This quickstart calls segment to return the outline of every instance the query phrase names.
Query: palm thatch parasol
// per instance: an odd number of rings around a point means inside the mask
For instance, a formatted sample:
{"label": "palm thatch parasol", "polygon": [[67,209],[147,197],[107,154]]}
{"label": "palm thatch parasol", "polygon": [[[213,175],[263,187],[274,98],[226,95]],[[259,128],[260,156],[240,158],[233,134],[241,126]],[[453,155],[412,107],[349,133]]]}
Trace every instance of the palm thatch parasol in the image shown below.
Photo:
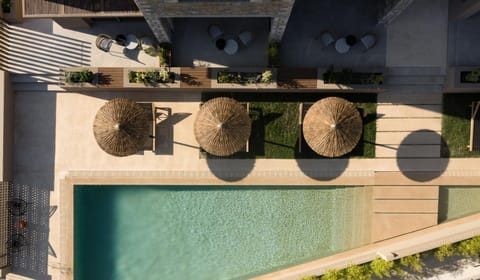
{"label": "palm thatch parasol", "polygon": [[148,112],[140,105],[133,101],[122,98],[117,98],[108,102],[100,108],[95,117],[93,125],[93,129],[94,135],[99,146],[106,152],[115,156],[126,156],[134,154],[139,150],[143,148],[149,136],[149,119]]}
{"label": "palm thatch parasol", "polygon": [[310,148],[320,155],[328,157],[339,157],[351,151],[357,145],[362,133],[362,120],[356,106],[344,99],[336,97],[329,97],[320,100],[313,104],[307,112],[303,124],[303,133],[306,141]]}
{"label": "palm thatch parasol", "polygon": [[234,99],[225,97],[218,97],[210,100],[203,104],[198,114],[194,124],[194,133],[197,141],[204,150],[211,154],[218,156],[227,156],[239,151],[244,147],[250,135],[251,129],[251,121],[245,108]]}

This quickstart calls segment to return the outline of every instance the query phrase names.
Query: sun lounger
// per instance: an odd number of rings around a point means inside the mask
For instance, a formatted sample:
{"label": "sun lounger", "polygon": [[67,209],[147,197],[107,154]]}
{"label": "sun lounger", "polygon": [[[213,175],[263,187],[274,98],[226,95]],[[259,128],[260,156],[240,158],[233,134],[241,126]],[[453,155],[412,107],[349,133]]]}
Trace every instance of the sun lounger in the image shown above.
{"label": "sun lounger", "polygon": [[480,151],[480,101],[477,101],[472,103],[471,119],[470,130],[470,141],[469,150],[472,151]]}
{"label": "sun lounger", "polygon": [[298,112],[299,114],[299,120],[298,124],[299,128],[299,134],[298,151],[301,152],[302,152],[303,133],[303,119],[305,115],[308,110],[312,105],[312,103],[300,103]]}
{"label": "sun lounger", "polygon": [[139,103],[148,113],[151,120],[149,127],[149,137],[145,143],[144,148],[144,150],[150,150],[155,153],[156,145],[156,139],[155,135],[156,131],[156,117],[155,119],[156,112],[156,108],[154,104],[152,103],[145,103],[139,102]]}

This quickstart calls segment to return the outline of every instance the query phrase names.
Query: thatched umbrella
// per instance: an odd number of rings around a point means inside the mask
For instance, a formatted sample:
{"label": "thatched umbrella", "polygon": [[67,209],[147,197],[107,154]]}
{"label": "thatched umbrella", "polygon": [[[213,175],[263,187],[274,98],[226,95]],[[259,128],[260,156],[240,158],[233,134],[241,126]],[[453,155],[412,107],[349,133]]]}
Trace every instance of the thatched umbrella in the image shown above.
{"label": "thatched umbrella", "polygon": [[362,133],[362,120],[358,110],[353,104],[344,99],[336,97],[329,97],[320,100],[313,104],[307,112],[303,124],[303,131],[304,137],[308,145],[318,154],[328,157],[339,157],[351,151],[357,145]]}
{"label": "thatched umbrella", "polygon": [[149,119],[148,112],[141,106],[135,102],[124,98],[117,98],[108,102],[100,108],[95,117],[93,125],[93,131],[98,145],[106,152],[115,156],[126,156],[134,154],[144,146],[149,136]]}
{"label": "thatched umbrella", "polygon": [[250,135],[251,129],[251,121],[245,108],[233,98],[221,97],[212,99],[203,104],[198,114],[194,124],[194,133],[197,141],[204,150],[211,154],[218,156],[227,156],[239,151],[244,147]]}

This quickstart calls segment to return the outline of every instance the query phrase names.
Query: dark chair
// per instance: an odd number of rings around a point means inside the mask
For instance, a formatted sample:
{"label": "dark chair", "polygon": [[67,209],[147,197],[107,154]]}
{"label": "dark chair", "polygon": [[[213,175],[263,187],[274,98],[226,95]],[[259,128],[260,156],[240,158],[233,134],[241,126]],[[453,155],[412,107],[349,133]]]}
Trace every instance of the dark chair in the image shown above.
{"label": "dark chair", "polygon": [[105,34],[100,34],[97,36],[96,43],[96,47],[106,52],[110,52],[109,51],[113,42],[113,39],[109,36]]}

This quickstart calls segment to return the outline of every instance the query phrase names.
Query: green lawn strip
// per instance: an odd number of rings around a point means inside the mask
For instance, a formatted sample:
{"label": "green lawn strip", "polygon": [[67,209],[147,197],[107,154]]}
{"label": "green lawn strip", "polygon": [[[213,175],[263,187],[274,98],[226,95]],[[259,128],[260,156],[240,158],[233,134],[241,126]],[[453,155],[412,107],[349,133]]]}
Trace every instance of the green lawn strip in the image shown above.
{"label": "green lawn strip", "polygon": [[442,157],[480,157],[480,152],[470,152],[468,146],[469,145],[470,129],[471,105],[473,101],[480,100],[480,94],[444,94],[443,101],[442,132],[442,136],[445,142],[442,146]]}
{"label": "green lawn strip", "polygon": [[299,152],[299,135],[301,127],[298,124],[298,110],[300,102],[312,103],[325,97],[332,96],[336,96],[344,98],[352,102],[359,108],[364,124],[364,129],[362,137],[357,146],[352,152],[342,157],[347,158],[354,157],[375,158],[376,112],[376,94],[366,94],[362,93],[352,94],[297,93],[230,93],[226,94],[210,93],[203,94],[203,100],[207,100],[215,97],[224,96],[231,97],[241,102],[250,102],[250,116],[252,120],[252,130],[249,142],[249,153],[238,153],[232,156],[234,158],[249,158],[251,157],[260,158],[292,159],[297,158],[322,158],[310,149],[303,139],[302,144],[302,152]]}

